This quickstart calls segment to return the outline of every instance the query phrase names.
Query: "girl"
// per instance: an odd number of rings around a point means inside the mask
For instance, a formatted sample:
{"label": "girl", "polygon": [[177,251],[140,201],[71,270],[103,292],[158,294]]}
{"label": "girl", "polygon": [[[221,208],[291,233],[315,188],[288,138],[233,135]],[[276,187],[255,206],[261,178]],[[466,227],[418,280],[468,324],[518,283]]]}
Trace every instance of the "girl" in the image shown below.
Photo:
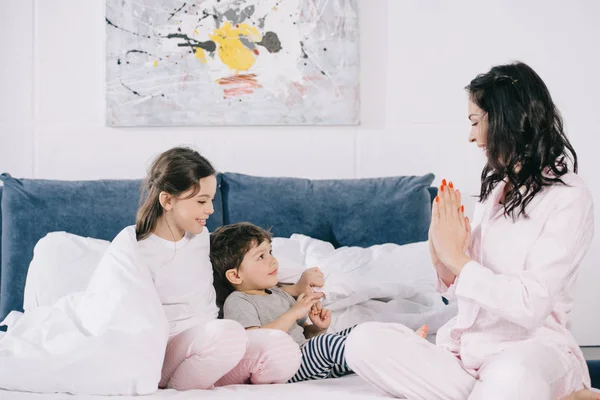
{"label": "girl", "polygon": [[125,234],[136,236],[139,259],[150,271],[169,324],[169,338],[159,386],[182,390],[193,389],[206,389],[214,385],[241,383],[269,383],[284,382],[295,373],[299,360],[299,352],[292,340],[276,331],[246,332],[238,323],[227,320],[219,320],[209,253],[209,234],[205,226],[207,220],[214,211],[213,202],[217,187],[216,172],[207,160],[191,149],[175,148],[160,155],[151,167],[147,181],[148,194],[138,213],[135,227],[126,228]]}
{"label": "girl", "polygon": [[[593,196],[577,173],[577,157],[563,130],[562,121],[543,80],[523,62],[495,67],[474,79],[467,88],[469,95],[469,117],[472,127],[469,140],[487,153],[487,163],[481,176],[480,202],[475,210],[472,230],[461,205],[461,196],[451,183],[443,181],[433,205],[430,239],[431,259],[439,277],[438,290],[447,297],[455,298],[458,304],[458,315],[439,330],[436,345],[423,341],[416,341],[403,325],[370,323],[357,327],[347,340],[346,353],[348,364],[355,372],[393,395],[415,399],[531,399],[596,398],[590,391],[572,392],[589,387],[590,379],[585,360],[569,329],[568,315],[573,305],[573,288],[580,262],[589,249],[594,229]],[[386,356],[382,358],[380,348],[388,349]]]}

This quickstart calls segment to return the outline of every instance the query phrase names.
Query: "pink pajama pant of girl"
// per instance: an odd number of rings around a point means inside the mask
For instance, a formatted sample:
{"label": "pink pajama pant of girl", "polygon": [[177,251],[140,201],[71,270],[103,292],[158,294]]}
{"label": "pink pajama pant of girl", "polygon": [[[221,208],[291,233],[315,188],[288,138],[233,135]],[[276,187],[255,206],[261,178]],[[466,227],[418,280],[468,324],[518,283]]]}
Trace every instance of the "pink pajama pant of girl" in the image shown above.
{"label": "pink pajama pant of girl", "polygon": [[346,341],[346,360],[348,365],[357,374],[381,389],[397,397],[415,400],[526,400],[533,399],[548,400],[561,399],[576,390],[582,389],[582,370],[575,356],[555,346],[535,339],[519,342],[487,360],[479,370],[477,379],[464,370],[459,359],[449,352],[417,336],[414,331],[400,324],[370,322],[356,326]]}
{"label": "pink pajama pant of girl", "polygon": [[301,354],[298,346],[287,333],[277,330],[258,329],[246,331],[239,323],[228,320],[216,320],[191,328],[171,338],[168,343],[159,388],[170,387],[178,390],[207,389],[217,386],[251,383],[258,384],[285,383],[297,372],[301,359]]}

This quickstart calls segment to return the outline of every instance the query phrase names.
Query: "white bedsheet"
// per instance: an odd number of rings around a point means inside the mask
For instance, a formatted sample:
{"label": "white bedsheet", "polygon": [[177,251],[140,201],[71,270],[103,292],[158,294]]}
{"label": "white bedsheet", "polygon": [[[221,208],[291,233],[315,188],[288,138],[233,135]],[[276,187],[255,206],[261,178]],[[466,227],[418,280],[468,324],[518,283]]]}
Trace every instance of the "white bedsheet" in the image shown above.
{"label": "white bedsheet", "polygon": [[[131,399],[140,400],[158,400],[167,399],[171,400],[212,399],[218,400],[222,399],[235,400],[264,400],[268,399],[289,400],[302,400],[313,399],[317,400],[334,399],[378,400],[393,398],[355,375],[340,378],[297,383],[293,384],[267,385],[237,385],[219,388],[207,391],[195,391],[179,392],[172,390],[161,390],[151,395],[141,397],[129,396],[119,396],[119,400]],[[87,400],[98,399],[100,396],[89,396],[81,395],[73,396],[62,394],[42,394],[4,391],[0,390],[0,400]]]}

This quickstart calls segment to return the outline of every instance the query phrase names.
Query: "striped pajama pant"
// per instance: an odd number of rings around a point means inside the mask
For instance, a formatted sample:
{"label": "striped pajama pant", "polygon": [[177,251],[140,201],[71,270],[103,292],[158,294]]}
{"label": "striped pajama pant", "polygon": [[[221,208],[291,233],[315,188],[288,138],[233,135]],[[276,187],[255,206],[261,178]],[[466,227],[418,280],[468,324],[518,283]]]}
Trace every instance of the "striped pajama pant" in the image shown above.
{"label": "striped pajama pant", "polygon": [[342,331],[332,334],[323,334],[310,339],[301,349],[302,356],[300,368],[297,372],[288,382],[291,383],[309,380],[314,380],[340,377],[354,372],[347,366],[345,355],[345,346],[347,335],[351,332],[354,327],[350,327]]}

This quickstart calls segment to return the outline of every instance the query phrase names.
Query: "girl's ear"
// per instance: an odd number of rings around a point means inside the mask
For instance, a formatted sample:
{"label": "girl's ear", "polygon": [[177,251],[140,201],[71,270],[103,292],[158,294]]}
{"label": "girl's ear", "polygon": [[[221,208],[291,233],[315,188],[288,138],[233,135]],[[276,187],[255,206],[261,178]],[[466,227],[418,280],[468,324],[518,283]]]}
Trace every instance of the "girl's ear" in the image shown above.
{"label": "girl's ear", "polygon": [[243,280],[239,274],[238,270],[234,269],[230,269],[226,271],[225,276],[228,281],[233,285],[239,285],[244,282],[243,281]]}
{"label": "girl's ear", "polygon": [[159,202],[163,208],[167,211],[171,210],[173,206],[173,196],[172,196],[168,193],[164,191],[161,191],[159,195]]}

